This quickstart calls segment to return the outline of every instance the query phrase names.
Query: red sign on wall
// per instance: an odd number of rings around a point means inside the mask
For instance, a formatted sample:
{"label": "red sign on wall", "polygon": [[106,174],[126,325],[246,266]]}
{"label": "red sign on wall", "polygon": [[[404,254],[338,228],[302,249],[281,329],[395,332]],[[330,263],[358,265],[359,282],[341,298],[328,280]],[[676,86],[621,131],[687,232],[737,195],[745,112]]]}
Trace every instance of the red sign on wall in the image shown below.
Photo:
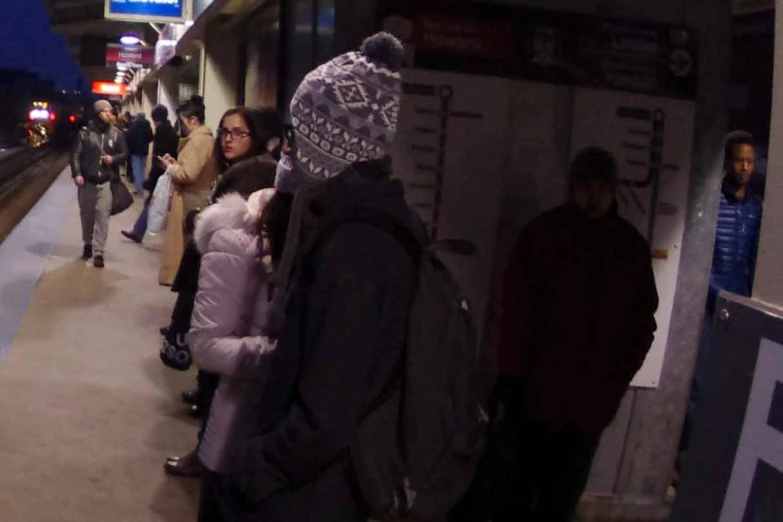
{"label": "red sign on wall", "polygon": [[113,65],[119,63],[127,64],[132,68],[150,67],[154,64],[155,52],[154,47],[144,46],[126,46],[115,44],[107,44],[106,61],[107,65]]}
{"label": "red sign on wall", "polygon": [[127,93],[127,89],[125,84],[119,84],[112,82],[108,82],[94,81],[92,87],[92,93],[109,96],[123,96]]}
{"label": "red sign on wall", "polygon": [[505,60],[511,56],[513,48],[513,22],[506,20],[479,20],[447,14],[433,13],[423,13],[416,19],[415,30],[415,43],[418,50],[440,53],[450,55],[469,56],[480,59],[488,59]]}

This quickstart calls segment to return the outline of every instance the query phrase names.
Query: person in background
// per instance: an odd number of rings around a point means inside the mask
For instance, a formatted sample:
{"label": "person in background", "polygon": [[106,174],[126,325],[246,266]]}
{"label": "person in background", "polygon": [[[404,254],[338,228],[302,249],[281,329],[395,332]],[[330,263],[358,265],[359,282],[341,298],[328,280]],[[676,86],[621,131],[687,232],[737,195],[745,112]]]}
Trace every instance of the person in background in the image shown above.
{"label": "person in background", "polygon": [[144,113],[139,113],[130,125],[126,134],[126,139],[130,157],[130,167],[133,173],[133,182],[136,196],[143,196],[143,184],[145,180],[145,176],[147,161],[149,154],[149,145],[154,140],[154,136],[152,128]]}
{"label": "person in background", "polygon": [[689,445],[693,419],[700,397],[704,373],[712,352],[712,327],[716,303],[721,290],[747,297],[751,295],[755,272],[763,208],[762,199],[752,187],[751,180],[755,170],[756,154],[756,144],[751,134],[744,131],[734,131],[728,135],[725,141],[724,160],[724,177],[722,182],[713,257],[706,309],[702,327],[702,334],[691,389],[687,413],[679,450],[677,468],[679,473],[685,462]]}
{"label": "person in background", "polygon": [[187,216],[193,211],[206,207],[218,174],[218,167],[213,158],[215,140],[212,131],[204,124],[205,108],[202,97],[196,95],[179,107],[178,114],[185,137],[180,141],[177,159],[169,154],[159,158],[165,168],[172,167],[168,171],[172,179],[172,198],[164,237],[162,261],[158,279],[160,285],[169,286],[173,284],[186,244],[185,225]]}
{"label": "person in background", "polygon": [[454,520],[462,522],[486,522],[492,520],[571,522],[583,491],[601,433],[611,422],[630,383],[642,364],[654,338],[658,300],[649,245],[637,230],[617,214],[618,169],[614,156],[601,148],[589,148],[576,155],[570,170],[570,202],[536,218],[524,228],[512,255],[504,287],[501,334],[498,358],[499,376],[488,409],[492,417],[487,449],[471,490],[456,510]]}
{"label": "person in background", "polygon": [[[271,187],[276,170],[275,156],[282,142],[283,126],[279,113],[271,108],[251,109],[239,107],[228,111],[221,120],[214,157],[218,166],[226,172],[221,175],[211,201],[215,201],[229,194],[234,194],[246,199],[253,193]],[[188,368],[180,361],[190,358],[190,351],[184,337],[191,328],[191,319],[199,286],[199,274],[201,267],[201,254],[195,243],[191,241],[187,247],[172,289],[179,293],[169,326],[162,330],[165,340],[161,358],[165,364],[175,369],[182,370]],[[212,398],[218,386],[218,375],[207,371],[199,371],[197,391],[183,393],[183,399],[192,404],[192,412],[206,419],[209,415]],[[170,457],[165,466],[166,473],[177,476],[197,476],[201,471],[197,448],[182,457]],[[203,425],[199,437],[200,441],[204,431]],[[194,223],[199,217],[188,220]],[[188,357],[181,357],[184,352]]]}
{"label": "person in background", "polygon": [[80,208],[82,235],[84,246],[82,257],[85,261],[94,256],[93,262],[96,268],[103,268],[112,202],[111,182],[115,175],[114,167],[127,159],[127,149],[122,132],[111,124],[112,107],[107,100],[98,100],[93,107],[98,117],[80,131],[71,155],[71,169],[74,182],[78,188],[78,200]]}
{"label": "person in background", "polygon": [[167,107],[159,105],[152,110],[152,117],[155,128],[155,134],[153,140],[152,167],[142,187],[148,191],[148,196],[141,212],[131,231],[121,231],[123,236],[137,243],[141,244],[147,229],[149,207],[153,193],[161,176],[165,173],[166,169],[158,158],[168,155],[174,158],[178,156],[179,138],[168,118],[169,113]]}

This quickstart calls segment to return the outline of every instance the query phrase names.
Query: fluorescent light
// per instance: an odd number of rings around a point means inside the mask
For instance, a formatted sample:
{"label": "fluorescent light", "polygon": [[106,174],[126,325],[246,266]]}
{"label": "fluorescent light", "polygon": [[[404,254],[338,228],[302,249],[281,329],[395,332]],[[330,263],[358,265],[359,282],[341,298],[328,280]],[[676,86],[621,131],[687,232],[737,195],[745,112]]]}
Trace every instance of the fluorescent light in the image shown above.
{"label": "fluorescent light", "polygon": [[139,44],[141,40],[140,40],[139,36],[134,33],[126,33],[120,38],[120,42],[125,45],[130,45],[130,46]]}
{"label": "fluorescent light", "polygon": [[128,70],[128,65],[126,64],[117,64],[117,67],[118,71],[123,71],[123,72]]}

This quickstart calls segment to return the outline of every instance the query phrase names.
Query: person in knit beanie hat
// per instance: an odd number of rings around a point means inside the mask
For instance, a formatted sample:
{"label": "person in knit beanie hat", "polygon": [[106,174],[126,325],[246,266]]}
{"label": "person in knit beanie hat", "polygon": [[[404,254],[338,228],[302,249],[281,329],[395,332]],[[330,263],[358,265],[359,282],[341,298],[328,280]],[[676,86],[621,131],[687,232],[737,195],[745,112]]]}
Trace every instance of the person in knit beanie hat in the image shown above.
{"label": "person in knit beanie hat", "polygon": [[94,103],[95,117],[86,127],[81,129],[71,154],[71,172],[74,183],[77,187],[84,246],[82,257],[85,261],[92,258],[95,268],[103,268],[105,250],[109,229],[109,220],[112,208],[111,180],[116,176],[116,168],[127,160],[128,155],[126,143],[122,132],[112,124],[112,106],[107,100],[99,100]]}
{"label": "person in knit beanie hat", "polygon": [[290,112],[296,140],[294,157],[284,157],[276,184],[277,191],[292,194],[303,185],[335,177],[353,163],[380,159],[388,155],[396,132],[402,92],[402,82],[399,70],[405,57],[402,43],[389,33],[381,32],[365,40],[359,51],[346,53],[322,65],[307,75],[294,94],[290,107]]}
{"label": "person in knit beanie hat", "polygon": [[[391,34],[379,33],[366,40],[359,51],[341,55],[307,74],[290,104],[295,136],[286,145],[277,173],[275,198],[292,198],[290,219],[272,219],[269,212],[262,215],[263,231],[273,251],[274,293],[264,333],[277,343],[271,358],[248,353],[245,362],[268,379],[256,405],[258,419],[263,419],[262,431],[237,450],[248,473],[252,474],[252,506],[248,514],[238,507],[242,520],[263,520],[267,522],[365,522],[371,515],[357,487],[359,479],[350,461],[363,417],[395,376],[405,345],[407,320],[417,270],[405,247],[384,229],[348,221],[325,235],[322,227],[358,212],[369,212],[414,230],[414,218],[405,200],[402,182],[393,179],[389,157],[400,113],[402,46]],[[288,224],[280,263],[275,260],[274,250],[279,247],[281,222]]]}

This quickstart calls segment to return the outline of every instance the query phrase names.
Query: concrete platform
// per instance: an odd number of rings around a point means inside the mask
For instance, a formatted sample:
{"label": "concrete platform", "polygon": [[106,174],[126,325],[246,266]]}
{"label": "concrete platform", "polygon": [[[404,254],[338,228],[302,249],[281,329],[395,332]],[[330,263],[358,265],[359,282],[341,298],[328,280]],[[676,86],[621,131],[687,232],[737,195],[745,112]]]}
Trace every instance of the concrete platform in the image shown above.
{"label": "concrete platform", "polygon": [[0,364],[0,516],[1,522],[75,522],[111,520],[116,522],[195,521],[198,492],[198,481],[168,478],[161,468],[167,455],[188,451],[195,445],[197,425],[185,415],[185,409],[178,399],[179,393],[194,386],[194,373],[178,373],[163,366],[158,357],[160,339],[156,329],[167,322],[175,297],[168,289],[157,286],[159,247],[153,243],[142,247],[123,239],[119,230],[131,227],[142,205],[139,199],[133,208],[112,219],[105,269],[101,271],[78,259],[82,248],[76,194],[66,171],[29,215],[18,227],[26,233],[8,236],[13,248],[0,248],[0,312],[18,310],[21,321],[0,321],[0,334],[11,340]]}

